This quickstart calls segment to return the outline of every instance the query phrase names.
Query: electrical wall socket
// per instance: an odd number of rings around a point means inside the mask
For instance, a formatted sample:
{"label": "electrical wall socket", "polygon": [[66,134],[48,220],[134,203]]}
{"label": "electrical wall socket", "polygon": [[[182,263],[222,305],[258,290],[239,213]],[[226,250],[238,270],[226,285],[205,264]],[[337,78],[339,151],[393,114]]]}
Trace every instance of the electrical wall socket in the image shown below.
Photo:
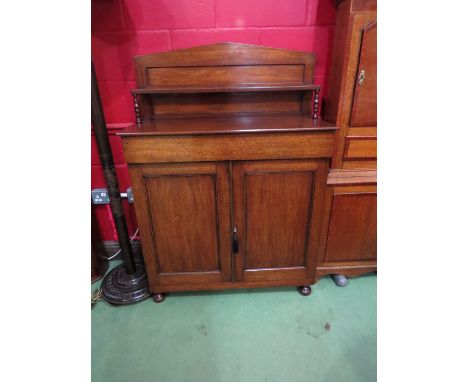
{"label": "electrical wall socket", "polygon": [[[93,204],[99,205],[100,204],[110,204],[110,200],[109,195],[107,189],[103,188],[101,189],[92,189],[91,192],[92,200]],[[121,197],[124,198],[126,197],[129,203],[133,203],[133,193],[131,188],[128,188],[126,193],[121,193]]]}
{"label": "electrical wall socket", "polygon": [[92,200],[93,204],[109,204],[110,202],[109,195],[107,189],[92,189],[91,192]]}

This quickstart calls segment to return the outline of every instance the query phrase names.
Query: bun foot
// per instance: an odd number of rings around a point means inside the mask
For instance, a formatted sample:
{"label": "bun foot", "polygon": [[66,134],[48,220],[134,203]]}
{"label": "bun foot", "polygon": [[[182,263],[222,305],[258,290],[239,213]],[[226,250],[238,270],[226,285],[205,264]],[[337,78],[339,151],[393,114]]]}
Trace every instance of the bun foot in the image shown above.
{"label": "bun foot", "polygon": [[331,275],[331,277],[336,285],[340,287],[344,287],[346,286],[348,282],[348,278],[346,276],[338,274],[333,274],[335,275]]}
{"label": "bun foot", "polygon": [[159,303],[163,302],[165,299],[165,295],[161,293],[157,293],[153,295],[153,298],[154,302]]}
{"label": "bun foot", "polygon": [[311,294],[312,290],[310,286],[299,286],[298,289],[299,293],[304,296],[309,296]]}

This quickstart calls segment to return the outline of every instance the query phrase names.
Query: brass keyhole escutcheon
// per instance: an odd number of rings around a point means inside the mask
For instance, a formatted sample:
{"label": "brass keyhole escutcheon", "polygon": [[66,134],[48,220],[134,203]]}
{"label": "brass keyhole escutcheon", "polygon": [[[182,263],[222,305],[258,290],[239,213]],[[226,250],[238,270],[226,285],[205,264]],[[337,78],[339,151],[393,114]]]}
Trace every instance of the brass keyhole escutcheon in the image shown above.
{"label": "brass keyhole escutcheon", "polygon": [[358,81],[359,85],[362,85],[364,83],[365,77],[365,70],[361,70],[358,77]]}
{"label": "brass keyhole escutcheon", "polygon": [[233,237],[232,250],[234,254],[237,254],[239,251],[239,247],[238,238],[237,236],[238,230],[237,226],[234,226],[233,231]]}

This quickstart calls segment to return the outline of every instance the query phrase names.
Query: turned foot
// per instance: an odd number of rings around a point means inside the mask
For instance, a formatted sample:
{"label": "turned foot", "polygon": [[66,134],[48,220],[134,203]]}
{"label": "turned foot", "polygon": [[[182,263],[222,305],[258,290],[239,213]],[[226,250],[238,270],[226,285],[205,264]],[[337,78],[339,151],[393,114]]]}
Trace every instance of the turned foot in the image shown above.
{"label": "turned foot", "polygon": [[346,276],[338,274],[331,275],[331,276],[336,285],[340,287],[344,287],[346,286],[348,282],[348,278]]}
{"label": "turned foot", "polygon": [[153,296],[153,298],[154,302],[159,303],[163,302],[165,299],[165,295],[161,293],[155,293]]}
{"label": "turned foot", "polygon": [[298,287],[298,290],[301,295],[306,296],[310,295],[312,291],[310,286],[302,286]]}

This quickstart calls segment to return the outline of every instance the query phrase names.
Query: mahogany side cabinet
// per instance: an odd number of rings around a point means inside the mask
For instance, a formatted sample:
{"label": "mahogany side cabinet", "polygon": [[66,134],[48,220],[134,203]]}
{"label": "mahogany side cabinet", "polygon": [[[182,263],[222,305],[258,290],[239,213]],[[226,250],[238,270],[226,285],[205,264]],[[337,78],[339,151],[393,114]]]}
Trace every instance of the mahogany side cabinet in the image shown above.
{"label": "mahogany side cabinet", "polygon": [[136,57],[137,87],[133,92],[137,123],[121,132],[123,148],[129,168],[148,281],[156,302],[161,302],[167,292],[282,286],[296,286],[303,295],[311,294],[310,285],[316,281],[322,238],[322,227],[326,210],[328,173],[334,150],[337,125],[318,118],[318,101],[319,87],[313,83],[315,55],[307,53],[232,43],[223,43],[200,47]]}

